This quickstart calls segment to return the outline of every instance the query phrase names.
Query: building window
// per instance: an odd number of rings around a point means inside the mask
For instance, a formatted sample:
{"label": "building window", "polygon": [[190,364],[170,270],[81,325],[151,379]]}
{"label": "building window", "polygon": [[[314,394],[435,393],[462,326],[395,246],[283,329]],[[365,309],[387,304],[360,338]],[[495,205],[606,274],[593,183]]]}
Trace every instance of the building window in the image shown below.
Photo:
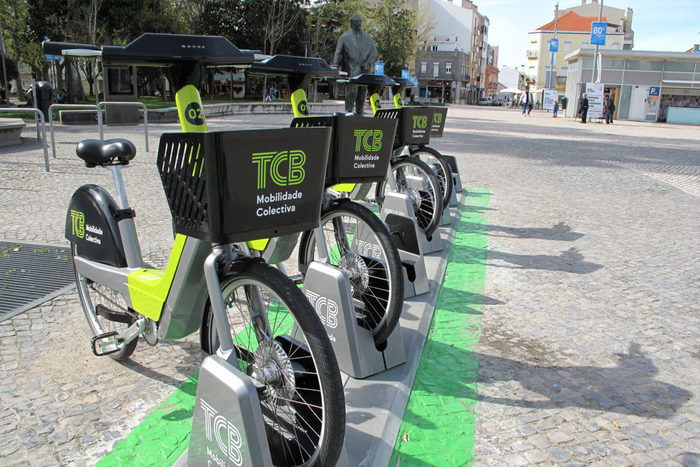
{"label": "building window", "polygon": [[427,62],[421,62],[421,74],[426,74],[427,72]]}
{"label": "building window", "polygon": [[448,63],[450,62],[446,63],[445,71],[447,75],[451,75],[452,71],[452,63]]}
{"label": "building window", "polygon": [[438,77],[439,73],[439,63],[433,63],[433,77]]}
{"label": "building window", "polygon": [[580,49],[589,48],[591,48],[590,44],[587,42],[581,42],[580,47]]}
{"label": "building window", "polygon": [[562,44],[562,51],[565,52],[571,51],[572,47],[572,42],[570,41],[564,41]]}
{"label": "building window", "polygon": [[611,44],[610,45],[610,49],[616,50],[620,49],[620,44],[618,43],[613,43]]}

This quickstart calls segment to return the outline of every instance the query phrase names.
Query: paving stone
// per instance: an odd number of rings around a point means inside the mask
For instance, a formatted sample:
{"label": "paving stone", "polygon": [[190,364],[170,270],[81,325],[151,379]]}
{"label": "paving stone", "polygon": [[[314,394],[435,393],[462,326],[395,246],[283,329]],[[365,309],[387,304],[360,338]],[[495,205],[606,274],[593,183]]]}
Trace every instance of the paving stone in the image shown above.
{"label": "paving stone", "polygon": [[[506,465],[505,455],[520,456],[530,463],[637,465],[628,456],[646,456],[651,463],[662,453],[686,466],[696,461],[691,453],[700,451],[700,383],[697,378],[699,329],[697,266],[700,206],[698,202],[700,127],[624,122],[611,126],[584,125],[535,113],[525,122],[516,111],[452,106],[444,137],[434,143],[443,151],[456,154],[465,187],[489,187],[488,254],[479,344],[479,377],[474,465]],[[74,291],[45,305],[0,324],[0,463],[28,464],[31,454],[18,440],[18,435],[38,421],[59,424],[50,434],[38,433],[61,465],[92,465],[200,364],[198,336],[153,348],[140,344],[132,364],[124,365],[91,356],[87,326]],[[52,173],[43,172],[41,148],[23,146],[21,151],[0,149],[2,160],[23,170],[0,172],[0,185],[14,194],[0,197],[0,238],[64,244],[65,203],[77,185],[97,182],[111,189],[109,174],[83,167],[73,154],[75,143],[85,136],[94,137],[95,129],[61,127],[57,132],[58,159],[52,159]],[[133,139],[140,152],[125,176],[146,258],[162,265],[172,242],[170,218],[155,167],[155,151],[145,152],[141,128],[127,126],[108,129]],[[288,125],[289,116],[212,119],[212,128]],[[162,131],[177,131],[177,125],[153,125],[152,146]],[[21,408],[15,422],[5,422],[7,406]],[[9,444],[17,449],[2,458],[2,449]],[[49,410],[38,404],[47,397],[53,397]],[[57,366],[56,362],[71,362],[70,372]]]}
{"label": "paving stone", "polygon": [[557,463],[561,463],[569,461],[571,458],[570,454],[565,450],[561,448],[555,447],[556,448],[551,448],[546,451],[550,458]]}

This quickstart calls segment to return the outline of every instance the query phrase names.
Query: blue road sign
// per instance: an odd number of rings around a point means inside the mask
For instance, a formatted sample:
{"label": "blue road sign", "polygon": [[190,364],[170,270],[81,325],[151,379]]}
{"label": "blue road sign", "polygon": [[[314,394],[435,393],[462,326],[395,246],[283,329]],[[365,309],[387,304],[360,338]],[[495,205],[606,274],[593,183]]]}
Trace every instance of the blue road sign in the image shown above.
{"label": "blue road sign", "polygon": [[660,87],[658,86],[651,86],[649,89],[649,96],[659,96],[660,94]]}
{"label": "blue road sign", "polygon": [[384,75],[384,62],[383,62],[377,61],[379,62],[375,62],[375,70],[374,74],[377,75]]}
{"label": "blue road sign", "polygon": [[605,40],[607,25],[607,23],[603,22],[592,22],[591,29],[591,36],[590,43],[593,45],[605,45]]}
{"label": "blue road sign", "polygon": [[557,52],[559,47],[559,40],[555,38],[553,38],[552,40],[551,38],[549,49],[550,52]]}
{"label": "blue road sign", "polygon": [[410,79],[410,70],[405,69],[401,71],[403,72],[402,73],[401,78],[406,80]]}
{"label": "blue road sign", "polygon": [[62,56],[60,55],[46,55],[45,58],[50,61],[60,61],[62,58]]}

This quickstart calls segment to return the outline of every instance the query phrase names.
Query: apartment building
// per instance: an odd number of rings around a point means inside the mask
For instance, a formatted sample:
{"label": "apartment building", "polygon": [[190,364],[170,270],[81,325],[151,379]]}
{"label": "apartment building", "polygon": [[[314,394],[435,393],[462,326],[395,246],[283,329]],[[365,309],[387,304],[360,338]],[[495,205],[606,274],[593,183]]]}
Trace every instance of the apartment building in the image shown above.
{"label": "apartment building", "polygon": [[[559,11],[554,19],[528,34],[527,62],[526,71],[529,80],[538,90],[548,87],[557,89],[560,94],[564,94],[568,72],[565,56],[578,49],[595,48],[590,43],[591,23],[597,22],[600,6],[597,0],[591,0],[589,4],[582,0],[582,5]],[[633,47],[634,34],[631,29],[632,17],[632,9],[625,10],[604,6],[601,21],[607,23],[606,44],[600,48],[607,50],[627,50]],[[558,40],[558,51],[550,53],[550,44],[555,35]]]}
{"label": "apartment building", "polygon": [[417,46],[415,70],[419,85],[418,94],[419,99],[423,101],[466,103],[468,98],[470,87],[470,47],[472,35],[471,26],[473,21],[472,12],[448,2],[441,0],[419,0],[419,7],[434,17],[434,26],[427,40]]}

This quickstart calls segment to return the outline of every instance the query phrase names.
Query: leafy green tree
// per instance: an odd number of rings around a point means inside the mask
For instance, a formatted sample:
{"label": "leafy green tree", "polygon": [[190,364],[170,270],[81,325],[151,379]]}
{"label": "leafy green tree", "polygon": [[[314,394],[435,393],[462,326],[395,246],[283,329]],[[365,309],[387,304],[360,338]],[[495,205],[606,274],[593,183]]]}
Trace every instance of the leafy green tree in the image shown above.
{"label": "leafy green tree", "polygon": [[418,16],[407,0],[382,0],[371,9],[372,20],[368,31],[373,35],[381,59],[385,64],[385,73],[390,76],[400,76],[402,69],[408,68],[409,60],[415,52],[417,36]]}

